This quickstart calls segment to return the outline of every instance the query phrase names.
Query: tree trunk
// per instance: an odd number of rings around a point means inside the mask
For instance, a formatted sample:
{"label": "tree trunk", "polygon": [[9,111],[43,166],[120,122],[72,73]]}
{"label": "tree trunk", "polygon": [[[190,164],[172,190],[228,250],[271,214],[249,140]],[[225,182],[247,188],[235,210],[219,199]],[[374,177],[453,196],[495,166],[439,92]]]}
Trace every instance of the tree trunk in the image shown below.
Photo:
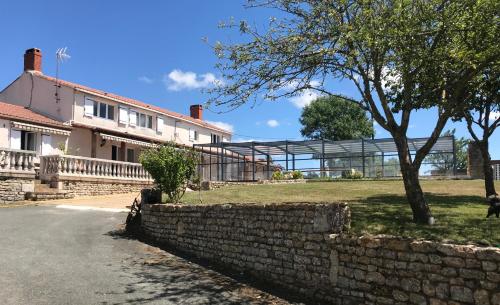
{"label": "tree trunk", "polygon": [[408,202],[412,210],[413,216],[413,220],[415,223],[430,224],[431,214],[430,209],[425,199],[419,180],[419,168],[413,165],[411,161],[411,157],[408,148],[406,137],[399,136],[395,136],[394,139],[398,148],[398,153],[403,181]]}
{"label": "tree trunk", "polygon": [[491,163],[491,159],[489,153],[489,144],[487,139],[480,143],[479,142],[479,147],[482,155],[483,161],[483,165],[484,177],[485,185],[486,197],[497,194],[495,188],[493,171]]}

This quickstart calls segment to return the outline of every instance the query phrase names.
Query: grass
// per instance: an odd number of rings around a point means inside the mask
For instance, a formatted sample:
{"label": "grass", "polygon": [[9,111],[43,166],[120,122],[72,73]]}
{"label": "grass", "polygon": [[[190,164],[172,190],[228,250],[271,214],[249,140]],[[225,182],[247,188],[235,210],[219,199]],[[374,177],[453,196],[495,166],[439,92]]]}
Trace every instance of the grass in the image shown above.
{"label": "grass", "polygon": [[[389,234],[398,236],[464,243],[474,243],[492,245],[500,247],[500,219],[490,217],[486,220],[487,205],[484,199],[484,182],[480,180],[421,180],[422,185],[436,222],[434,226],[417,225],[412,222],[410,208],[406,200],[402,181],[356,181],[322,182],[299,184],[237,186],[226,187],[218,190],[201,192],[202,203],[272,203],[303,202],[345,202],[349,203],[352,213],[351,231],[356,234]],[[199,202],[199,192],[191,192],[184,195],[183,202],[195,204]],[[495,185],[500,190],[500,182]]]}

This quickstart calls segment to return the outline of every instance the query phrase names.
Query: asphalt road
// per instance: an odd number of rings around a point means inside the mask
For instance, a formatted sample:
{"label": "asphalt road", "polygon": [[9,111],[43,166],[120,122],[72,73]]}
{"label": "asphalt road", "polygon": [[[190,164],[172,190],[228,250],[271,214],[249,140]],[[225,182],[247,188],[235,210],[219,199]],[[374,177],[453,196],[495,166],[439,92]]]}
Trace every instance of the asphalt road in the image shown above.
{"label": "asphalt road", "polygon": [[284,300],[233,280],[214,271],[202,267],[154,247],[117,235],[116,231],[124,220],[127,214],[96,211],[80,211],[61,209],[55,207],[29,206],[31,207],[0,208],[0,303],[4,305],[17,304],[37,305],[44,304],[184,304],[290,304]]}

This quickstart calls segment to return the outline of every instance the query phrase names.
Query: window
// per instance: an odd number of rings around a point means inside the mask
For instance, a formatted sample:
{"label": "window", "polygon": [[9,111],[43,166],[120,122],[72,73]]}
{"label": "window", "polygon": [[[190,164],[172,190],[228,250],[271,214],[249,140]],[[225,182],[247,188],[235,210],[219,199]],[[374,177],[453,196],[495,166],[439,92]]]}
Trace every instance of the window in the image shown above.
{"label": "window", "polygon": [[114,120],[114,106],[112,105],[106,105],[108,106],[107,113],[107,118],[111,120]]}
{"label": "window", "polygon": [[115,161],[118,160],[118,147],[116,145],[112,145],[112,154],[111,159]]}
{"label": "window", "polygon": [[220,136],[215,134],[211,134],[211,143],[220,143]]}
{"label": "window", "polygon": [[139,117],[139,121],[138,125],[142,127],[145,127],[146,125],[146,115],[142,113],[141,113]]}
{"label": "window", "polygon": [[127,149],[127,162],[135,162],[135,153],[134,149],[129,149],[131,148]]}
{"label": "window", "polygon": [[153,117],[149,115],[147,115],[147,127],[151,129],[153,128]]}
{"label": "window", "polygon": [[198,131],[191,129],[189,129],[189,140],[192,141],[197,141],[198,139]]}
{"label": "window", "polygon": [[100,103],[99,106],[99,117],[103,118],[107,118],[107,105],[103,103]]}
{"label": "window", "polygon": [[36,133],[33,132],[21,131],[21,150],[25,150],[36,151]]}
{"label": "window", "polygon": [[88,98],[85,98],[84,113],[84,115],[98,117],[107,119],[114,120],[115,116],[115,106],[104,103],[95,101]]}

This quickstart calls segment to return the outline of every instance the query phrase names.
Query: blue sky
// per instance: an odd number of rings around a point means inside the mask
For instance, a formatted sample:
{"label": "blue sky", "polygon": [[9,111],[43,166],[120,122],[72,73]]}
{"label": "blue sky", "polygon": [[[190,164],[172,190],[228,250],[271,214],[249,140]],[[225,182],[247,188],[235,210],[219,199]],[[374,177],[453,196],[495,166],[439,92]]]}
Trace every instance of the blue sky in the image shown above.
{"label": "blue sky", "polygon": [[[243,19],[263,27],[271,16],[275,16],[277,12],[265,9],[245,9],[241,0],[198,1],[194,0],[172,1],[114,1],[4,1],[0,7],[0,35],[2,42],[0,61],[0,88],[5,87],[21,73],[24,49],[35,47],[42,49],[44,74],[55,75],[55,50],[67,46],[71,59],[62,65],[61,78],[147,102],[175,111],[187,114],[190,104],[203,103],[209,98],[199,90],[220,76],[214,68],[217,59],[208,45],[202,39],[207,36],[209,42],[222,41],[239,41],[239,33],[218,29],[218,23],[233,17],[237,20]],[[306,94],[293,100],[287,99],[272,102],[262,101],[254,107],[244,106],[227,114],[218,114],[205,110],[204,116],[208,121],[228,123],[234,130],[233,140],[301,139],[298,119],[301,112],[300,106],[312,98]],[[417,111],[413,115],[409,132],[410,137],[428,137],[435,122],[435,111]],[[329,89],[351,96],[357,96],[353,87],[347,82],[330,81]],[[500,159],[500,133],[496,132],[491,143],[491,154],[494,159]],[[447,129],[456,128],[458,136],[470,136],[462,123],[449,123]],[[389,136],[386,132],[377,127],[377,137]]]}

